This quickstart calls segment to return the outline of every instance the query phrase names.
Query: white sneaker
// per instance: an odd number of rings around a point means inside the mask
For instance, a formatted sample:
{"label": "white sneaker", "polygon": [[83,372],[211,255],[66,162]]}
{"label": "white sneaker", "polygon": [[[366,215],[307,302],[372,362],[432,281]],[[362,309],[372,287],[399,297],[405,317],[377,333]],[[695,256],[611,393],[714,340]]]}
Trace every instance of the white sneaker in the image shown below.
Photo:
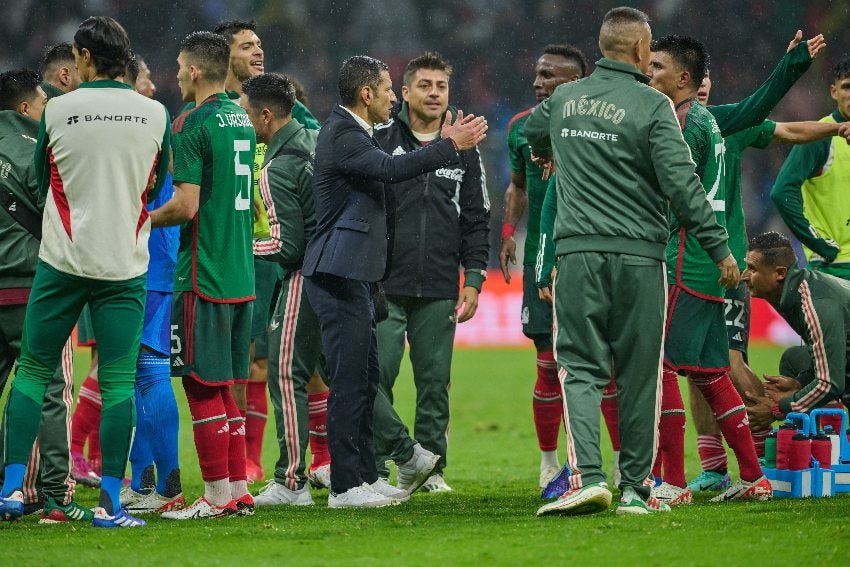
{"label": "white sneaker", "polygon": [[150,493],[143,493],[137,492],[128,486],[121,488],[119,496],[121,506],[128,509],[136,503],[148,497]]}
{"label": "white sneaker", "polygon": [[314,469],[310,468],[307,476],[310,483],[314,488],[321,489],[330,489],[331,484],[330,477],[330,464],[327,464]]}
{"label": "white sneaker", "polygon": [[170,511],[161,514],[162,519],[185,520],[215,518],[223,517],[237,514],[235,502],[233,500],[224,506],[216,506],[209,502],[206,498],[202,496],[195,501],[192,505],[181,510]]}
{"label": "white sneaker", "polygon": [[620,455],[620,451],[614,451],[614,456],[613,461],[614,465],[613,472],[613,482],[615,487],[619,486],[622,480],[621,471],[619,464]]}
{"label": "white sneaker", "polygon": [[361,485],[350,489],[340,494],[330,493],[328,500],[328,508],[373,508],[389,506],[400,503],[396,500],[382,495],[374,491],[370,485],[364,483]]}
{"label": "white sneaker", "polygon": [[407,502],[410,498],[410,494],[405,490],[397,488],[389,484],[386,479],[379,477],[375,482],[370,485],[371,488],[380,495],[388,497],[401,502]]}
{"label": "white sneaker", "polygon": [[138,514],[161,513],[180,510],[186,507],[186,503],[183,494],[181,493],[171,498],[165,497],[160,495],[154,490],[147,496],[126,507],[127,513]]}
{"label": "white sneaker", "polygon": [[691,488],[683,488],[664,482],[660,485],[652,488],[651,492],[651,496],[672,507],[678,505],[691,504],[693,499],[693,494]]}
{"label": "white sneaker", "polygon": [[560,471],[562,467],[555,465],[541,465],[539,480],[539,486],[541,490],[544,490]]}
{"label": "white sneaker", "polygon": [[301,489],[294,491],[281,484],[277,483],[274,479],[270,479],[254,498],[254,504],[257,506],[272,506],[283,505],[306,506],[313,506],[314,502],[308,486],[305,484]]}
{"label": "white sneaker", "polygon": [[442,475],[438,474],[432,474],[425,482],[422,486],[422,490],[429,493],[450,492],[453,490],[445,481]]}
{"label": "white sneaker", "polygon": [[398,465],[397,487],[411,494],[417,490],[429,477],[440,460],[440,456],[433,453],[425,449],[418,443],[414,447],[414,454],[407,462]]}

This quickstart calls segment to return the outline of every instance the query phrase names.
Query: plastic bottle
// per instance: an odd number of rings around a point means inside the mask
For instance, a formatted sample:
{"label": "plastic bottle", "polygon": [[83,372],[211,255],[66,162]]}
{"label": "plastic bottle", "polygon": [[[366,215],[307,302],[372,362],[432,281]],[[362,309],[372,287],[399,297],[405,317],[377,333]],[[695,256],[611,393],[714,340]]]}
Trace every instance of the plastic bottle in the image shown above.
{"label": "plastic bottle", "polygon": [[796,433],[796,426],[791,423],[784,423],[779,429],[777,435],[776,464],[776,468],[786,470],[790,468],[790,464],[791,442],[793,437]]}
{"label": "plastic bottle", "polygon": [[771,430],[765,440],[765,467],[770,468],[777,468],[777,430]]}
{"label": "plastic bottle", "polygon": [[838,433],[830,426],[826,426],[824,433],[829,437],[831,444],[831,464],[838,464],[839,460],[840,452],[840,437]]}
{"label": "plastic bottle", "polygon": [[831,468],[831,464],[836,464],[831,460],[832,444],[829,436],[824,433],[822,433],[812,438],[811,443],[811,449],[812,457],[819,462],[819,466],[826,469]]}
{"label": "plastic bottle", "polygon": [[810,437],[801,433],[797,433],[792,437],[788,468],[791,470],[803,470],[811,467],[812,449],[812,441]]}

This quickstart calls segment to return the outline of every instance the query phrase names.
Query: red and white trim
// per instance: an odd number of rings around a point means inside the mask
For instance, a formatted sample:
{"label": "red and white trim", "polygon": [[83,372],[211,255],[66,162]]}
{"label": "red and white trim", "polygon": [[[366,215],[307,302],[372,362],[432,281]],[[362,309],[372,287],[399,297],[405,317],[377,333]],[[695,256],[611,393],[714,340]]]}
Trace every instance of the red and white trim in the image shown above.
{"label": "red and white trim", "polygon": [[277,253],[282,249],[281,238],[281,229],[277,214],[276,209],[269,185],[268,178],[268,168],[271,162],[268,163],[261,171],[260,177],[258,183],[261,196],[267,211],[270,234],[268,238],[256,239],[253,244],[253,251],[254,255],[263,256]]}
{"label": "red and white trim", "polygon": [[296,474],[300,464],[300,442],[296,402],[294,394],[293,369],[293,363],[296,344],[297,325],[300,312],[301,301],[303,290],[303,276],[300,270],[293,273],[289,279],[286,304],[281,323],[282,327],[282,336],[280,345],[278,375],[279,387],[281,395],[281,403],[285,429],[285,446],[280,449],[286,451],[289,465],[285,473],[285,486],[291,490],[298,490],[298,480]]}
{"label": "red and white trim", "polygon": [[816,377],[816,384],[814,388],[795,402],[791,402],[791,409],[796,412],[805,412],[812,408],[829,393],[831,385],[823,334],[820,323],[812,301],[811,294],[807,281],[803,280],[798,289],[801,299],[801,305],[805,320],[812,342],[811,346]]}

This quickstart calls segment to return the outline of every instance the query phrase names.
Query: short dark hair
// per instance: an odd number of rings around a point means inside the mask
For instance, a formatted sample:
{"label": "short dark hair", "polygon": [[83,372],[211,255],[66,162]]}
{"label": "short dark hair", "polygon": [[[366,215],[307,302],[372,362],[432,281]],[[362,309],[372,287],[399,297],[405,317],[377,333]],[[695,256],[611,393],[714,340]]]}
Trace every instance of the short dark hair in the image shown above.
{"label": "short dark hair", "polygon": [[91,55],[97,73],[106,75],[111,79],[124,74],[128,62],[132,55],[129,37],[123,27],[114,19],[104,16],[95,16],[87,19],[81,23],[74,37],[74,43],[78,50],[87,49]]}
{"label": "short dark hair", "polygon": [[74,59],[71,42],[62,42],[47,46],[44,50],[40,63],[41,75],[47,75],[48,70],[59,64],[68,62],[73,63]]}
{"label": "short dark hair", "polygon": [[703,44],[694,38],[682,35],[668,35],[652,42],[651,50],[655,52],[664,52],[670,55],[680,67],[690,74],[692,84],[695,88],[699,88],[709,66],[709,56]]}
{"label": "short dark hair", "polygon": [[387,64],[377,59],[363,55],[357,55],[344,60],[339,74],[338,85],[338,91],[342,104],[350,107],[356,105],[359,91],[364,85],[376,89],[381,80],[381,71],[389,71]]}
{"label": "short dark hair", "polygon": [[206,81],[213,82],[224,81],[228,72],[230,56],[229,42],[220,34],[207,31],[197,31],[190,34],[180,42],[179,52],[184,53],[190,58],[191,62],[202,70]]}
{"label": "short dark hair", "polygon": [[429,51],[409,61],[405,69],[403,77],[403,83],[409,86],[416,72],[422,69],[433,70],[445,72],[449,79],[452,73],[452,66],[446,61],[442,57],[439,53]]}
{"label": "short dark hair", "polygon": [[628,7],[617,7],[608,11],[603,18],[603,24],[640,23],[649,23],[649,18],[647,14],[634,8]]}
{"label": "short dark hair", "polygon": [[213,29],[214,33],[224,36],[227,40],[228,44],[232,42],[234,35],[243,30],[248,30],[256,32],[256,20],[235,20],[225,20],[218,23]]}
{"label": "short dark hair", "polygon": [[294,84],[285,74],[277,73],[265,73],[260,75],[253,76],[242,83],[243,94],[248,97],[250,105],[255,109],[266,107],[273,111],[278,119],[290,115],[296,99]]}
{"label": "short dark hair", "polygon": [[572,61],[580,70],[582,78],[586,75],[587,67],[587,62],[585,56],[581,50],[574,46],[567,44],[550,44],[545,47],[543,51],[544,54],[558,55],[563,57],[568,60]]}
{"label": "short dark hair", "polygon": [[850,56],[844,56],[840,61],[833,66],[831,73],[832,83],[834,83],[845,78],[850,77]]}
{"label": "short dark hair", "polygon": [[795,263],[797,259],[790,241],[785,235],[778,232],[773,231],[757,235],[749,241],[748,250],[760,252],[765,264],[772,267],[781,266],[789,267]]}
{"label": "short dark hair", "polygon": [[19,69],[11,70],[0,74],[0,110],[16,110],[18,106],[21,102],[32,100],[37,93],[37,88],[42,80],[37,72],[24,68]]}
{"label": "short dark hair", "polygon": [[128,84],[134,85],[138,78],[141,67],[146,64],[141,56],[134,53],[132,58],[128,61],[125,77],[127,80]]}

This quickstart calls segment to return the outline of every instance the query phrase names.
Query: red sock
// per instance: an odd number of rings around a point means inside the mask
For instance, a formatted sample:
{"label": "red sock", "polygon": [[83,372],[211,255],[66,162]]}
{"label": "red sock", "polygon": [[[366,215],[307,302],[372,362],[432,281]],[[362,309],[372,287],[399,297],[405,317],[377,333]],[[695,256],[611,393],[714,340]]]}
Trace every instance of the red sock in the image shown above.
{"label": "red sock", "polygon": [[[97,435],[99,431],[101,404],[101,398],[96,375],[89,375],[84,380],[79,390],[77,404],[72,417],[71,432],[71,451],[82,454],[87,440],[93,432]],[[91,445],[90,447],[90,459],[91,457]]]}
{"label": "red sock", "polygon": [[613,375],[611,380],[604,390],[602,396],[601,409],[606,426],[608,430],[613,450],[620,451],[620,442],[618,422],[618,414],[617,387]]}
{"label": "red sock", "polygon": [[228,469],[230,482],[247,480],[246,465],[246,454],[245,421],[244,412],[238,408],[229,387],[223,387],[222,392],[229,428],[228,453]]}
{"label": "red sock", "polygon": [[693,372],[688,375],[698,387],[711,408],[717,420],[725,441],[733,451],[738,461],[741,479],[745,481],[752,481],[760,478],[763,474],[759,465],[745,407],[727,372],[711,374]]}
{"label": "red sock", "polygon": [[308,394],[309,445],[312,457],[310,467],[312,469],[329,464],[330,458],[328,447],[326,423],[327,419],[327,402],[329,394],[329,390],[314,394]]}
{"label": "red sock", "polygon": [[209,482],[228,478],[228,463],[229,429],[227,413],[221,391],[230,391],[228,386],[220,387],[206,386],[188,376],[184,376],[182,380],[192,418],[194,439],[203,480]]}
{"label": "red sock", "polygon": [[772,430],[769,428],[764,430],[758,431],[751,431],[756,452],[758,457],[764,457],[765,451],[765,442],[767,437]]}
{"label": "red sock", "polygon": [[678,383],[678,377],[675,371],[666,367],[663,372],[661,415],[659,425],[659,453],[658,457],[663,463],[663,480],[668,483],[682,488],[686,487],[684,465],[685,410]]}
{"label": "red sock", "polygon": [[707,471],[726,471],[728,467],[727,457],[723,442],[721,435],[710,434],[708,435],[697,435],[698,450],[700,458],[702,470]]}
{"label": "red sock", "polygon": [[563,414],[563,408],[561,396],[561,385],[557,375],[557,367],[552,351],[538,351],[537,356],[537,379],[535,384],[533,400],[533,413],[540,451],[552,451],[557,450],[559,433]]}
{"label": "red sock", "polygon": [[267,386],[266,382],[248,382],[247,387],[247,408],[245,426],[246,434],[245,438],[247,459],[257,464],[261,462],[262,447],[264,434],[268,413],[268,400],[266,392]]}

